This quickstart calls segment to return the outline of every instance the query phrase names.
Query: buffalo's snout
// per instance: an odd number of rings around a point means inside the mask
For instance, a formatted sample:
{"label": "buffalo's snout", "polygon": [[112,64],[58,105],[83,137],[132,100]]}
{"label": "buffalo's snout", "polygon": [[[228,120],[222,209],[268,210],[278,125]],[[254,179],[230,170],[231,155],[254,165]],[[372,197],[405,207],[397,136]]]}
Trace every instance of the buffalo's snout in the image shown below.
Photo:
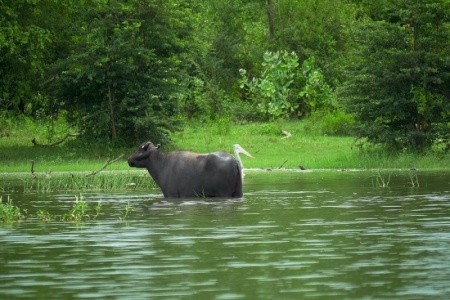
{"label": "buffalo's snout", "polygon": [[133,158],[134,157],[129,157],[128,159],[128,163],[129,167],[135,167],[135,162]]}
{"label": "buffalo's snout", "polygon": [[147,153],[141,154],[143,153],[137,152],[139,153],[134,154],[128,158],[128,164],[130,167],[141,168],[145,168],[148,161],[148,157],[149,157]]}
{"label": "buffalo's snout", "polygon": [[150,162],[150,158],[151,154],[155,152],[154,150],[155,148],[152,143],[148,142],[147,142],[139,148],[137,152],[128,157],[128,164],[130,167],[141,168],[146,168],[149,162]]}

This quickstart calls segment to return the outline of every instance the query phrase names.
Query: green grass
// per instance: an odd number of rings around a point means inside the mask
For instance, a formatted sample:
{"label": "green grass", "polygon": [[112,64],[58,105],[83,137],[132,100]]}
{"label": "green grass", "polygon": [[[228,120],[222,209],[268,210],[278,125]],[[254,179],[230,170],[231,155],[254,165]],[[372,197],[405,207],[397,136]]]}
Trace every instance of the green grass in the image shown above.
{"label": "green grass", "polygon": [[[255,157],[254,159],[241,155],[245,168],[289,168],[298,169],[300,165],[308,169],[407,169],[411,168],[430,169],[447,169],[450,164],[450,154],[431,152],[425,155],[408,153],[403,153],[395,155],[388,152],[380,147],[362,147],[358,146],[354,137],[343,137],[319,135],[311,131],[311,123],[296,121],[291,122],[255,123],[240,125],[235,125],[223,120],[216,123],[194,124],[187,125],[184,131],[177,133],[173,136],[177,148],[193,150],[200,152],[209,152],[221,149],[231,152],[233,144],[238,143]],[[287,138],[282,134],[282,130],[290,132],[292,136]]]}
{"label": "green grass", "polygon": [[7,201],[4,201],[2,196],[0,196],[0,224],[2,223],[6,223],[10,224],[11,223],[20,221],[24,219],[25,217],[20,208],[12,204],[12,199],[8,196],[6,200]]}
{"label": "green grass", "polygon": [[[195,125],[189,126],[182,132],[175,135],[174,140],[179,148],[192,149],[201,152],[210,152],[222,149],[231,152],[233,144],[239,144],[253,155],[254,159],[242,156],[245,168],[278,168],[282,165],[286,168],[297,168],[302,165],[308,168],[343,168],[353,152],[351,145],[355,139],[344,137],[307,136],[298,129],[298,123],[266,123],[264,124],[251,124],[236,126],[221,126],[212,124],[204,126]],[[288,131],[293,135],[289,138],[283,138],[282,130]]]}
{"label": "green grass", "polygon": [[101,191],[150,190],[156,188],[155,184],[149,177],[146,171],[108,171],[100,173],[94,176],[86,176],[86,172],[57,172],[53,173],[49,176],[44,176],[38,173],[34,178],[30,173],[15,172],[0,174],[0,192],[9,192],[22,191],[28,193],[66,192],[91,191]]}
{"label": "green grass", "polygon": [[[223,150],[233,153],[233,144],[238,143],[253,155],[254,159],[241,156],[246,168],[287,168],[298,169],[300,165],[308,169],[407,169],[411,168],[426,169],[447,169],[450,164],[450,155],[437,151],[431,151],[425,155],[407,153],[391,154],[380,147],[371,147],[361,148],[356,145],[354,137],[346,137],[328,136],[317,133],[314,125],[307,121],[286,121],[266,123],[253,123],[236,125],[224,118],[214,122],[201,123],[197,122],[187,123],[184,130],[173,134],[173,145],[162,145],[163,151],[182,149],[203,153]],[[31,174],[31,160],[35,161],[35,169],[37,177],[43,177],[50,171],[52,175],[60,171],[77,172],[91,172],[99,170],[107,161],[124,153],[123,159],[108,166],[107,171],[131,170],[126,162],[126,158],[136,150],[139,145],[128,145],[120,149],[99,145],[87,145],[81,146],[76,143],[67,143],[54,147],[35,147],[31,142],[32,137],[43,143],[48,142],[45,127],[27,120],[8,123],[8,130],[3,129],[0,139],[0,172],[21,172]],[[55,132],[55,139],[70,131],[63,123]],[[289,132],[293,135],[286,139],[282,134],[282,129]],[[85,180],[92,183],[93,178]],[[152,141],[156,144],[160,141]]]}
{"label": "green grass", "polygon": [[[53,132],[53,140],[49,139],[48,131],[49,125],[41,122],[38,123],[26,118],[13,121],[11,120],[3,121],[2,125],[8,127],[0,129],[0,172],[31,172],[31,160],[35,162],[34,170],[39,173],[66,171],[80,171],[91,172],[99,170],[107,160],[116,158],[121,154],[128,154],[134,146],[127,149],[118,149],[108,146],[87,144],[73,143],[73,138],[69,138],[65,143],[57,146],[51,147],[34,146],[31,141],[34,137],[39,143],[44,144],[58,140],[63,137],[67,132],[75,132],[62,122],[57,123]],[[123,170],[128,169],[128,165],[124,159],[108,166],[108,170]]]}

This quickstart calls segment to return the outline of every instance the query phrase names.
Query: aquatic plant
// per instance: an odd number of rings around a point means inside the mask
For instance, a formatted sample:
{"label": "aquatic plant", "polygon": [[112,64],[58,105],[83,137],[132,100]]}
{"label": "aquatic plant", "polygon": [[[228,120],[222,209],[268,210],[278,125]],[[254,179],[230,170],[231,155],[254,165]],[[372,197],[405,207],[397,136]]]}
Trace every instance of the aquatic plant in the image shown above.
{"label": "aquatic plant", "polygon": [[118,218],[122,221],[126,220],[131,213],[132,212],[134,211],[134,207],[128,202],[121,216],[121,217]]}
{"label": "aquatic plant", "polygon": [[[66,222],[83,223],[83,222],[96,220],[102,211],[103,205],[101,201],[99,201],[95,204],[91,204],[86,200],[84,196],[80,194],[81,195],[75,195],[75,200],[69,210],[62,214],[53,214],[47,210],[42,208],[37,211],[36,214],[28,214],[26,210],[22,210],[18,207],[12,204],[12,200],[8,195],[6,202],[3,204],[3,199],[0,195],[0,223],[6,223],[8,224],[19,221],[32,220],[36,220],[44,222],[52,222],[56,221],[61,222]],[[134,210],[134,207],[129,203],[127,203],[119,217],[121,221],[126,220]]]}
{"label": "aquatic plant", "polygon": [[46,222],[50,222],[54,220],[55,220],[55,216],[51,215],[48,211],[42,209],[37,211],[37,216],[41,221]]}
{"label": "aquatic plant", "polygon": [[416,169],[410,169],[408,175],[409,173],[410,182],[412,187],[419,187],[419,182],[418,178],[417,171]]}
{"label": "aquatic plant", "polygon": [[391,177],[391,176],[390,172],[387,176],[381,173],[381,171],[378,171],[377,175],[376,175],[372,177],[376,179],[374,180],[372,180],[372,185],[376,187],[387,188],[389,185]]}
{"label": "aquatic plant", "polygon": [[77,223],[91,219],[88,213],[88,204],[85,199],[84,196],[80,195],[79,196],[75,196],[75,201],[72,207],[69,212],[64,215],[63,219],[67,220],[68,221],[72,221]]}
{"label": "aquatic plant", "polygon": [[95,215],[93,215],[93,218],[96,219],[100,213],[102,206],[102,205],[101,201],[98,201],[96,206],[94,207],[95,213]]}
{"label": "aquatic plant", "polygon": [[47,178],[40,176],[34,178],[21,174],[13,177],[21,180],[24,192],[30,193],[33,192],[47,193],[56,191],[61,192],[67,192],[74,191],[78,192],[95,191],[113,191],[135,189],[151,189],[157,186],[147,174],[142,172],[137,173],[137,172],[124,173],[120,172],[109,172],[102,174],[98,174],[94,176],[87,176],[82,172],[77,173],[53,173],[51,177]]}
{"label": "aquatic plant", "polygon": [[[100,200],[92,209],[89,204],[82,195],[78,195],[80,196],[75,196],[75,201],[74,203],[68,212],[62,215],[53,215],[49,212],[44,209],[41,209],[37,211],[36,215],[38,219],[44,222],[49,222],[58,220],[65,221],[73,222],[77,223],[82,222],[89,220],[95,220],[99,215],[102,208],[102,204]],[[92,211],[94,212],[92,214],[88,213]]]}
{"label": "aquatic plant", "polygon": [[12,200],[8,195],[5,203],[3,203],[3,197],[0,196],[0,223],[8,223],[8,224],[25,219],[25,216],[20,209],[20,208],[12,204]]}

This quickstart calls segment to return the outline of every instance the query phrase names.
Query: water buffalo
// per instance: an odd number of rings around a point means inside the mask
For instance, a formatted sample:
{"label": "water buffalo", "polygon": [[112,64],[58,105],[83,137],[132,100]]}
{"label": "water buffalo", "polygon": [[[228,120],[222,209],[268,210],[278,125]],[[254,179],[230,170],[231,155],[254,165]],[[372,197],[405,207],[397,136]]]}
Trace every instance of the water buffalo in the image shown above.
{"label": "water buffalo", "polygon": [[187,151],[175,151],[167,153],[159,150],[159,145],[157,146],[150,142],[146,142],[141,146],[137,152],[128,158],[129,167],[146,168],[151,176],[162,191],[164,197],[243,197],[242,186],[241,167],[236,159],[226,152],[217,152],[205,154],[199,154]]}

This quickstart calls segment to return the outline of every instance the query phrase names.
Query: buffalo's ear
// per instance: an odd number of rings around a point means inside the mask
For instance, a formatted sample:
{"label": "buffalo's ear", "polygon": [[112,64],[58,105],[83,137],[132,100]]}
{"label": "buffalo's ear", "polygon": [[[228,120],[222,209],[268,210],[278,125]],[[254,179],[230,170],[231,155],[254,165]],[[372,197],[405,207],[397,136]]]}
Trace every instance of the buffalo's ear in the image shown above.
{"label": "buffalo's ear", "polygon": [[156,149],[160,149],[161,145],[159,144],[157,144]]}

